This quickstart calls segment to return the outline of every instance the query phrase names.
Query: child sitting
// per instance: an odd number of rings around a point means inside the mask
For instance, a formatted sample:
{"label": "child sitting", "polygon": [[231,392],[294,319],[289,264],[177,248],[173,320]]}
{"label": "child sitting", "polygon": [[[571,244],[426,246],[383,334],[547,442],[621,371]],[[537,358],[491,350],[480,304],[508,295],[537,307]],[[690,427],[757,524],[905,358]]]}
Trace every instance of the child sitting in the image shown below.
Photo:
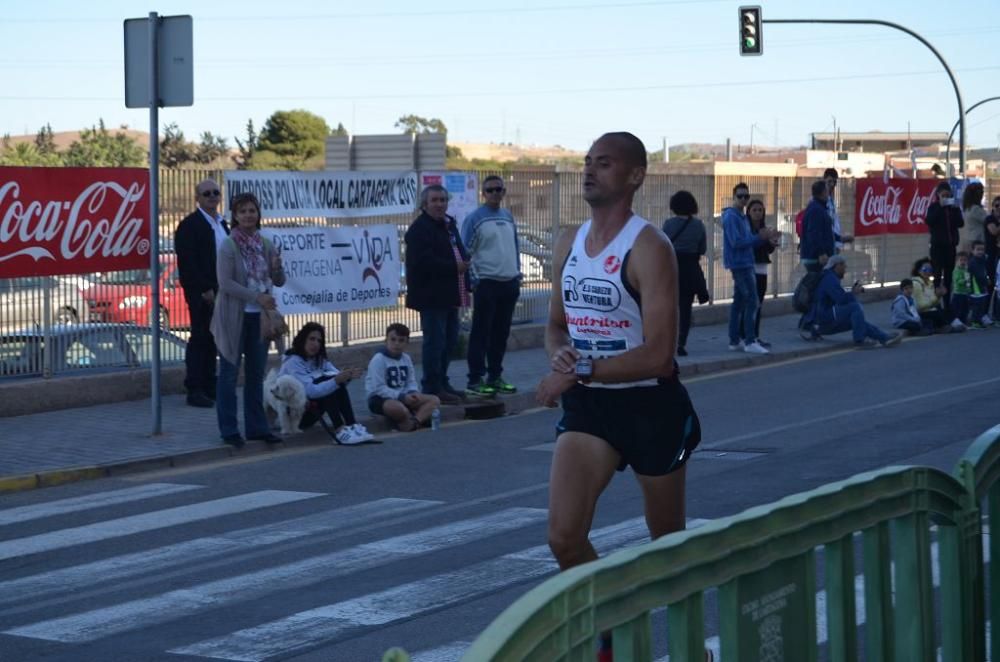
{"label": "child sitting", "polygon": [[368,367],[365,383],[369,408],[372,413],[387,416],[400,431],[412,431],[429,422],[434,410],[441,405],[437,396],[420,393],[416,382],[413,363],[410,357],[404,350],[408,344],[410,332],[406,326],[399,322],[387,326],[385,347],[373,356]]}
{"label": "child sitting", "polygon": [[334,428],[332,434],[336,444],[351,445],[369,442],[374,438],[365,427],[356,421],[346,386],[348,382],[361,376],[361,370],[356,368],[339,371],[326,357],[324,327],[316,322],[307,322],[293,339],[292,346],[285,354],[280,371],[280,375],[291,375],[303,384],[309,405],[303,415],[299,427],[304,430],[318,421],[326,427],[321,416],[328,414],[333,422]]}
{"label": "child sitting", "polygon": [[913,334],[920,334],[924,329],[913,295],[913,281],[907,278],[900,281],[900,293],[893,301],[891,305],[891,323],[894,328],[905,330]]}

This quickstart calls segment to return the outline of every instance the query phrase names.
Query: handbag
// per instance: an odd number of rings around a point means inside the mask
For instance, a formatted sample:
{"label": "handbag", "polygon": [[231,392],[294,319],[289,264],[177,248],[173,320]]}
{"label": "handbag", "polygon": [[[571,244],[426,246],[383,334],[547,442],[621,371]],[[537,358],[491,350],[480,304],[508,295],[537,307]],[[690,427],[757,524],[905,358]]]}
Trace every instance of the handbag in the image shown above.
{"label": "handbag", "polygon": [[260,319],[261,329],[261,338],[265,341],[273,341],[285,335],[289,330],[286,320],[278,310],[274,309],[265,309],[261,311]]}

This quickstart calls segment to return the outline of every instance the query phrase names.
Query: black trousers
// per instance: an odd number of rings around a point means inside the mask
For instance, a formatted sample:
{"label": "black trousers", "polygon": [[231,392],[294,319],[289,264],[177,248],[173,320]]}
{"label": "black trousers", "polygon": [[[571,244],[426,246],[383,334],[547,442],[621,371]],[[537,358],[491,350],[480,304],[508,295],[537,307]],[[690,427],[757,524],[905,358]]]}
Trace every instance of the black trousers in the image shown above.
{"label": "black trousers", "polygon": [[942,285],[947,288],[947,292],[944,296],[944,307],[946,310],[950,307],[952,288],[952,277],[955,266],[956,258],[956,251],[955,247],[949,244],[938,244],[932,243],[930,246],[930,257],[934,271],[933,274],[933,282],[935,287]]}
{"label": "black trousers", "polygon": [[191,296],[185,293],[186,300],[189,308],[191,321],[190,334],[185,350],[186,374],[184,384],[188,394],[202,393],[215,399],[216,393],[217,372],[216,365],[217,349],[209,328],[214,306],[207,302],[198,294]]}
{"label": "black trousers", "polygon": [[520,292],[520,283],[516,279],[505,281],[481,279],[474,291],[472,324],[468,346],[468,378],[470,385],[478,382],[488,375],[488,381],[492,382],[500,378],[503,370],[502,365],[510,330],[513,314]]}
{"label": "black trousers", "polygon": [[356,421],[346,385],[343,384],[330,394],[322,398],[314,400],[311,399],[299,425],[299,429],[306,429],[318,421],[324,413],[329,415],[335,429],[345,425],[354,425]]}

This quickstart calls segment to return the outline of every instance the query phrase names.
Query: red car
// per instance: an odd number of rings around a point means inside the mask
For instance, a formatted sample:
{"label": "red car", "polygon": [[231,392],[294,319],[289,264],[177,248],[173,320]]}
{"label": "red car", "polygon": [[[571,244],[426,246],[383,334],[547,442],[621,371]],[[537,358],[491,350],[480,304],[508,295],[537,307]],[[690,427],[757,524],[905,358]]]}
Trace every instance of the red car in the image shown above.
{"label": "red car", "polygon": [[[129,270],[96,274],[93,285],[86,290],[85,294],[88,304],[90,321],[99,322],[130,323],[145,326],[150,324],[152,305],[152,294],[149,270]],[[190,324],[190,315],[179,279],[176,256],[172,254],[162,254],[160,262],[160,302],[158,319],[161,328],[188,328]]]}

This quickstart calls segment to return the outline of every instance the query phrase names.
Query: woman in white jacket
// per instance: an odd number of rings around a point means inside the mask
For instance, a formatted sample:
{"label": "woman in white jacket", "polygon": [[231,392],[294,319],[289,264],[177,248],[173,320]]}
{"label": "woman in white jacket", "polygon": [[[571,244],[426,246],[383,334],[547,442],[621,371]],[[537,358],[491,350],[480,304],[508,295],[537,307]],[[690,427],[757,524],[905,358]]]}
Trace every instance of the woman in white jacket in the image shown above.
{"label": "woman in white jacket", "polygon": [[365,427],[356,421],[346,386],[348,382],[361,376],[363,371],[359,368],[339,370],[327,359],[325,347],[325,328],[316,322],[307,322],[296,335],[283,360],[280,374],[293,376],[303,384],[309,404],[299,425],[300,429],[306,429],[322,418],[323,414],[328,414],[333,421],[334,429],[333,436],[337,443],[347,445],[362,443],[374,438]]}

